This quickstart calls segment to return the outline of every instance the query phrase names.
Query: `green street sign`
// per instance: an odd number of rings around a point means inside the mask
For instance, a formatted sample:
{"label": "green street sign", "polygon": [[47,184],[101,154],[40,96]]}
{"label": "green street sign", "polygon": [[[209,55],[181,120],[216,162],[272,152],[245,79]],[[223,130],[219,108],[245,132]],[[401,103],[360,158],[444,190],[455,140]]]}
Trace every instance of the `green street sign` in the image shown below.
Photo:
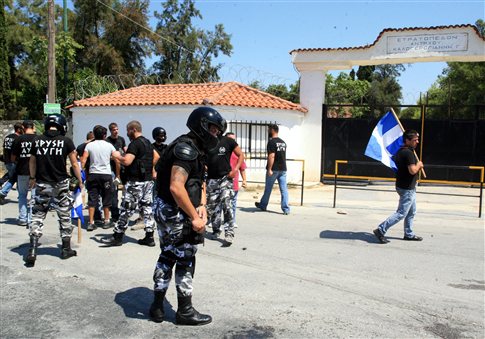
{"label": "green street sign", "polygon": [[45,115],[54,114],[60,114],[61,112],[61,108],[60,104],[54,103],[44,103],[44,113]]}

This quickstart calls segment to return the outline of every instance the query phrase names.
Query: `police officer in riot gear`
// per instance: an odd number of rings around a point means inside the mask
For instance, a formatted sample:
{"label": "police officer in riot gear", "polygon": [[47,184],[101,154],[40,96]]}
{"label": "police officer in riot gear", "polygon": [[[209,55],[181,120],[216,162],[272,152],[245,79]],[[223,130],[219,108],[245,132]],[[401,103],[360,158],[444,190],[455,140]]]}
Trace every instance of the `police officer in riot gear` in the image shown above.
{"label": "police officer in riot gear", "polygon": [[172,271],[175,265],[175,279],[178,302],[178,309],[176,313],[176,322],[180,325],[201,325],[210,323],[212,319],[210,315],[201,314],[192,307],[192,283],[195,267],[195,257],[197,250],[197,244],[202,243],[207,220],[206,201],[204,178],[207,152],[218,144],[218,136],[226,130],[226,122],[216,110],[208,107],[201,107],[194,110],[186,121],[190,132],[179,137],[169,145],[163,159],[159,162],[157,180],[157,194],[154,204],[154,214],[157,224],[160,241],[161,252],[154,271],[154,300],[150,308],[150,318],[156,322],[162,322],[164,317],[163,303],[172,275]]}
{"label": "police officer in riot gear", "polygon": [[35,196],[29,235],[31,246],[25,259],[27,266],[33,266],[36,260],[38,242],[42,234],[45,218],[50,206],[54,207],[58,214],[60,233],[62,241],[61,258],[66,259],[77,255],[76,251],[71,249],[70,243],[73,227],[71,223],[71,211],[73,200],[69,187],[69,176],[66,170],[66,160],[68,156],[73,170],[82,190],[82,181],[80,169],[76,157],[75,147],[72,140],[65,136],[67,129],[67,122],[64,116],[60,114],[53,114],[46,117],[44,123],[45,130],[44,134],[36,137],[33,142],[29,163],[30,179],[29,187],[35,188]]}
{"label": "police officer in riot gear", "polygon": [[167,138],[165,129],[161,127],[155,127],[152,132],[152,136],[154,140],[154,144],[153,142],[152,145],[156,151],[157,151],[160,156],[162,155],[164,150],[169,146],[165,144],[166,138]]}

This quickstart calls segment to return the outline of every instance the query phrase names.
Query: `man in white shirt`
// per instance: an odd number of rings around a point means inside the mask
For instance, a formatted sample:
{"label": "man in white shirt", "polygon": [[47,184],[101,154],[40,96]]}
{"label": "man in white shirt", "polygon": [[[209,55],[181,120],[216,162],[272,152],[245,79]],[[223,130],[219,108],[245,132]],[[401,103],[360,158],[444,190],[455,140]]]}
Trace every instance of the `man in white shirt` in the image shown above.
{"label": "man in white shirt", "polygon": [[88,156],[90,160],[89,169],[89,175],[86,181],[86,185],[88,192],[89,224],[86,231],[94,231],[97,227],[94,222],[94,215],[95,209],[98,205],[98,201],[101,196],[104,215],[104,219],[103,230],[113,226],[110,220],[110,210],[112,202],[112,195],[113,191],[112,187],[113,183],[111,172],[110,160],[113,159],[113,155],[120,152],[115,150],[114,146],[110,143],[105,141],[107,133],[107,129],[104,126],[96,125],[93,130],[95,140],[87,144],[81,159],[81,164],[84,169]]}

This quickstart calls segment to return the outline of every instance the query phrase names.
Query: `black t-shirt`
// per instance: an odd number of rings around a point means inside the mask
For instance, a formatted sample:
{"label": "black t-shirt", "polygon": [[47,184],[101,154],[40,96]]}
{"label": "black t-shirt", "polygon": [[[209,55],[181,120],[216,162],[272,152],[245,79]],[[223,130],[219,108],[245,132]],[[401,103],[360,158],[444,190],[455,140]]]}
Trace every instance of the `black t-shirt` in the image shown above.
{"label": "black t-shirt", "polygon": [[158,155],[161,156],[168,146],[169,145],[163,144],[165,143],[158,144],[155,142],[153,143],[152,144],[153,148],[157,151]]}
{"label": "black t-shirt", "polygon": [[31,152],[36,158],[36,180],[42,182],[53,183],[57,183],[68,178],[68,174],[66,170],[66,160],[69,154],[75,150],[74,142],[69,138],[60,134],[60,132],[50,130],[41,135],[36,137],[32,146]]}
{"label": "black t-shirt", "polygon": [[15,140],[19,136],[15,133],[13,133],[8,135],[4,138],[3,149],[3,155],[5,164],[11,163],[11,161],[12,147]]}
{"label": "black t-shirt", "polygon": [[[124,148],[126,147],[126,143],[124,138],[122,136],[118,136],[116,139],[111,137],[112,136],[108,136],[105,140],[110,143],[114,146],[115,150],[119,151],[123,156],[124,152]],[[116,166],[115,161],[111,159],[110,164],[112,172],[115,172]]]}
{"label": "black t-shirt", "polygon": [[287,171],[286,160],[286,144],[280,137],[274,137],[276,138],[271,138],[268,142],[267,146],[267,150],[268,154],[275,153],[274,164],[273,162],[272,171]]}
{"label": "black t-shirt", "polygon": [[217,179],[221,178],[225,176],[231,171],[231,167],[230,162],[231,155],[234,150],[238,145],[234,139],[224,136],[220,140],[217,146],[209,151],[208,154],[207,166],[208,168],[208,179]]}
{"label": "black t-shirt", "polygon": [[149,140],[142,136],[140,136],[133,140],[129,145],[126,152],[128,154],[132,154],[136,157],[130,165],[125,167],[126,177],[127,181],[147,181],[152,180],[153,154],[153,148]]}
{"label": "black t-shirt", "polygon": [[29,164],[31,153],[31,149],[34,139],[36,138],[36,134],[24,134],[15,139],[12,148],[12,154],[16,156],[17,163],[16,170],[18,175],[30,175]]}
{"label": "black t-shirt", "polygon": [[206,163],[206,157],[200,154],[195,160],[182,160],[175,157],[173,153],[173,150],[177,142],[186,140],[190,137],[183,135],[174,141],[168,148],[164,158],[157,167],[157,196],[164,200],[167,203],[173,206],[177,205],[170,191],[170,184],[172,167],[177,166],[182,167],[188,174],[188,179],[185,185],[186,190],[189,194],[189,197],[194,207],[198,207],[200,205],[202,192],[202,184],[205,172],[204,168]]}
{"label": "black t-shirt", "polygon": [[[76,149],[77,154],[79,159],[83,156],[86,146],[90,141],[86,141],[78,146]],[[90,161],[90,157],[88,157],[85,164],[85,173],[88,174],[89,172]]]}
{"label": "black t-shirt", "polygon": [[403,147],[396,153],[394,157],[394,161],[397,167],[396,182],[396,187],[409,190],[415,188],[417,180],[417,173],[414,175],[410,174],[409,171],[408,166],[417,163],[417,161],[412,148]]}

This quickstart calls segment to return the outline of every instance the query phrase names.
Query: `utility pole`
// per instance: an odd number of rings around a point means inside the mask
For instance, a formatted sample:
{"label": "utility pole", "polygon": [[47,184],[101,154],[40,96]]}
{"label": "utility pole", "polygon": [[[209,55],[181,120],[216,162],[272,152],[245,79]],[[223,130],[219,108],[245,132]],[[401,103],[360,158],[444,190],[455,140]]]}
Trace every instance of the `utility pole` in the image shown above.
{"label": "utility pole", "polygon": [[55,53],[55,11],[54,0],[48,0],[48,103],[56,103],[56,76]]}
{"label": "utility pole", "polygon": [[[68,105],[67,104],[68,94],[68,74],[67,53],[67,46],[65,46],[64,53],[64,88],[65,86],[64,95],[64,106]],[[63,0],[63,25],[64,33],[67,37],[68,28],[67,13],[67,0]]]}

